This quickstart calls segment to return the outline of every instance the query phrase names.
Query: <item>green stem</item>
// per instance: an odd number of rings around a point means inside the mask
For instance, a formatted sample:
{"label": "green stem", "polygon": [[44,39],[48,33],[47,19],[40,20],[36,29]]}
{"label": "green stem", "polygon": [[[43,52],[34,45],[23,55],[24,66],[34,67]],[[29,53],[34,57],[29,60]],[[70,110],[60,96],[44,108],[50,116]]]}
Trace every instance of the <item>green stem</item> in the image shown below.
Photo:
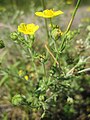
{"label": "green stem", "polygon": [[[56,40],[51,38],[53,45],[54,43],[55,52],[59,52],[58,51],[56,43]],[[50,18],[51,29],[52,28],[53,30],[53,25],[52,18]]]}
{"label": "green stem", "polygon": [[49,38],[49,34],[47,21],[45,18],[45,24],[47,36],[48,40]]}
{"label": "green stem", "polygon": [[39,78],[36,65],[34,59],[33,60],[33,55],[31,49],[28,48],[28,50],[30,54],[32,61],[35,71],[37,76],[37,80],[39,80]]}
{"label": "green stem", "polygon": [[50,18],[51,27],[53,28],[52,18]]}
{"label": "green stem", "polygon": [[46,9],[45,2],[46,1],[42,0],[41,1],[43,8],[44,9]]}
{"label": "green stem", "polygon": [[30,52],[30,58],[31,56],[32,63],[34,67],[35,71],[37,75],[37,80],[39,80],[39,78],[36,65],[34,59],[33,58],[33,54],[31,50],[31,43],[29,46],[29,43],[27,43],[28,38],[27,37],[25,34],[24,38],[25,36],[25,42],[24,43],[27,47],[29,54]]}
{"label": "green stem", "polygon": [[[49,38],[49,34],[47,21],[48,20],[44,19],[45,21],[45,25],[47,36],[48,40]],[[43,8],[44,11],[46,9],[45,2],[46,1],[42,0],[41,1]]]}
{"label": "green stem", "polygon": [[[56,58],[58,62],[58,57],[59,53],[57,46],[56,41],[55,39],[52,39],[52,43],[53,42],[56,54]],[[50,21],[52,29],[53,29],[53,25],[52,20],[50,17]],[[58,66],[59,64],[59,72],[60,70],[60,60],[58,63],[59,63]]]}
{"label": "green stem", "polygon": [[54,46],[55,52],[59,53],[58,52],[58,49],[56,43],[56,42],[53,38],[52,41]]}
{"label": "green stem", "polygon": [[80,4],[81,0],[78,0],[75,8],[73,12],[72,17],[65,32],[63,36],[63,37],[60,49],[60,54],[62,52],[64,44],[66,40],[66,38],[65,34],[68,33],[68,32],[70,29],[72,25],[74,19],[77,11]]}
{"label": "green stem", "polygon": [[72,25],[73,21],[77,11],[80,4],[81,0],[78,0],[75,8],[73,12],[72,17],[67,28],[66,32],[64,33],[67,33],[70,29]]}
{"label": "green stem", "polygon": [[47,78],[47,75],[45,65],[43,62],[42,64],[44,72],[45,78]]}

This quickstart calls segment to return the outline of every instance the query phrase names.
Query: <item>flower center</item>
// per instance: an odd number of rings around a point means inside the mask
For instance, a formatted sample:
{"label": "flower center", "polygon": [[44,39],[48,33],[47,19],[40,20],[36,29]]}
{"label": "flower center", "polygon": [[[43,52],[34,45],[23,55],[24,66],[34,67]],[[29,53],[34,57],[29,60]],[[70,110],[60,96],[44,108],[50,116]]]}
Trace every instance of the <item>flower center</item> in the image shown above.
{"label": "flower center", "polygon": [[51,16],[52,16],[54,12],[51,10],[45,10],[44,13],[44,15]]}

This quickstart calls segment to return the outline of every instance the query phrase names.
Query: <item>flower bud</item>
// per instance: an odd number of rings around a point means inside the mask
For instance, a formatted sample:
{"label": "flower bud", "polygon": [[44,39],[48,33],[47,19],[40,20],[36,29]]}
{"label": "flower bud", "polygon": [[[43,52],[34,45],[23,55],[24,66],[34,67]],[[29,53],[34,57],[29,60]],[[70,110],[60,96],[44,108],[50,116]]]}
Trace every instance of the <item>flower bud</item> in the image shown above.
{"label": "flower bud", "polygon": [[12,40],[16,40],[18,37],[18,36],[17,32],[14,32],[10,34],[10,36]]}
{"label": "flower bud", "polygon": [[0,49],[5,47],[3,40],[0,40]]}
{"label": "flower bud", "polygon": [[54,40],[58,40],[62,34],[61,30],[57,28],[53,29],[51,32],[51,36]]}
{"label": "flower bud", "polygon": [[72,104],[73,102],[73,98],[69,97],[67,99],[67,103]]}

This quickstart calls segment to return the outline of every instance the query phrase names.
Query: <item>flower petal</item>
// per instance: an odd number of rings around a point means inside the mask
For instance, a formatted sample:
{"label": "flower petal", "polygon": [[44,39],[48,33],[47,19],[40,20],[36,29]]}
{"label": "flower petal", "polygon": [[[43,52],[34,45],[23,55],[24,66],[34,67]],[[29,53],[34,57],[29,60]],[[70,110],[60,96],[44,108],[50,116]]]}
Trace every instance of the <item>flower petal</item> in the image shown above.
{"label": "flower petal", "polygon": [[63,12],[59,10],[60,11],[56,11],[54,14],[54,16],[59,16],[57,15],[63,14]]}
{"label": "flower petal", "polygon": [[42,17],[43,17],[43,12],[36,12],[35,15]]}
{"label": "flower petal", "polygon": [[26,24],[25,23],[21,23],[18,27],[18,31],[21,32],[25,32],[26,30]]}

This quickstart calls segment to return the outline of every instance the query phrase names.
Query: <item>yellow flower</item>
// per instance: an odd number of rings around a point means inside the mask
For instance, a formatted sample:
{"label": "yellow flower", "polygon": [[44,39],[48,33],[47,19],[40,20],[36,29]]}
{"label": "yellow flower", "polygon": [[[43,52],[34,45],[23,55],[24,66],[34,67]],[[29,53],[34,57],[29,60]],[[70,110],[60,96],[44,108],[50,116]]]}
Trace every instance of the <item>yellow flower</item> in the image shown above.
{"label": "yellow flower", "polygon": [[51,8],[50,10],[48,9],[46,10],[45,10],[42,12],[36,12],[35,14],[38,16],[46,18],[51,18],[57,16],[61,14],[63,14],[63,12],[59,10],[57,11],[53,11]]}
{"label": "yellow flower", "polygon": [[30,78],[26,75],[24,76],[25,80],[28,80]]}
{"label": "yellow flower", "polygon": [[39,28],[39,26],[32,23],[33,24],[29,24],[21,23],[18,27],[18,31],[24,33],[24,34],[28,34],[33,35]]}

